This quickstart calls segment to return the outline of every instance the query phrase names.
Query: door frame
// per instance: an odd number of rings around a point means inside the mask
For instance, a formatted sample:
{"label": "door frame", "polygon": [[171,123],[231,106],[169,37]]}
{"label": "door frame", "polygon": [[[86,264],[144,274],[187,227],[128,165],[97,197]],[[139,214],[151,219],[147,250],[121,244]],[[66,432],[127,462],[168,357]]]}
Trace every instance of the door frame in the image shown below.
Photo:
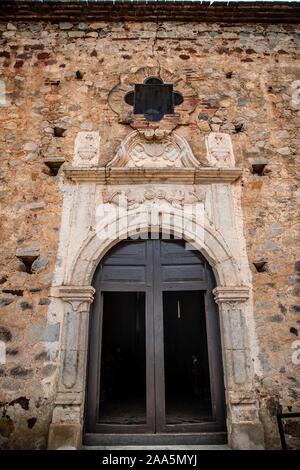
{"label": "door frame", "polygon": [[[154,434],[175,433],[224,432],[226,428],[225,419],[225,394],[224,390],[220,333],[217,308],[212,296],[212,290],[214,286],[214,280],[211,268],[207,272],[207,282],[193,281],[162,282],[161,271],[160,240],[142,240],[137,243],[146,243],[146,282],[101,282],[101,268],[96,271],[93,284],[100,287],[96,291],[90,325],[90,340],[88,365],[98,364],[97,373],[88,373],[87,382],[85,432],[106,434],[113,433],[121,434],[150,433]],[[145,292],[146,338],[146,423],[129,425],[96,423],[99,414],[100,392],[101,354],[103,311],[103,292],[113,292]],[[163,291],[205,291],[205,309],[207,342],[213,421],[200,423],[166,424],[165,405],[164,350],[163,310]],[[199,258],[199,265],[203,263]]]}
{"label": "door frame", "polygon": [[[83,420],[85,399],[88,345],[88,330],[94,294],[92,279],[98,265],[108,251],[120,241],[133,234],[151,231],[149,212],[153,203],[161,205],[161,190],[165,191],[168,201],[162,202],[172,209],[174,190],[200,191],[205,204],[203,217],[188,217],[188,224],[182,226],[182,218],[185,214],[184,207],[178,210],[179,217],[175,217],[168,222],[157,218],[157,231],[164,230],[186,240],[193,240],[193,245],[205,258],[213,269],[218,285],[212,292],[219,309],[226,396],[229,445],[235,449],[264,449],[263,426],[260,417],[260,405],[256,384],[261,373],[261,365],[258,353],[253,302],[253,285],[243,231],[241,197],[241,169],[235,166],[229,134],[220,136],[233,156],[232,166],[224,168],[223,156],[208,167],[196,165],[180,158],[182,155],[194,155],[185,137],[172,133],[169,138],[182,149],[179,159],[182,164],[180,168],[155,168],[155,162],[151,162],[151,168],[128,167],[124,161],[117,158],[115,168],[111,168],[88,165],[80,166],[75,156],[72,165],[63,169],[62,187],[63,203],[58,252],[50,294],[51,301],[48,310],[48,324],[58,323],[61,335],[58,341],[44,346],[53,352],[53,363],[57,369],[49,390],[53,404],[47,445],[49,449],[56,449],[67,445],[76,448],[82,448]],[[115,198],[107,200],[107,194],[129,189],[137,193],[146,189],[154,190],[154,199],[138,205],[142,216],[129,218],[123,211],[114,212],[119,206]],[[140,142],[144,137],[134,132],[120,143],[125,152],[118,153],[119,157],[127,154],[133,138]],[[211,144],[216,134],[212,133],[207,136],[208,161],[211,161]],[[104,208],[103,216],[99,217],[98,207]],[[169,433],[169,443],[174,438]],[[153,443],[158,441],[152,436]]]}

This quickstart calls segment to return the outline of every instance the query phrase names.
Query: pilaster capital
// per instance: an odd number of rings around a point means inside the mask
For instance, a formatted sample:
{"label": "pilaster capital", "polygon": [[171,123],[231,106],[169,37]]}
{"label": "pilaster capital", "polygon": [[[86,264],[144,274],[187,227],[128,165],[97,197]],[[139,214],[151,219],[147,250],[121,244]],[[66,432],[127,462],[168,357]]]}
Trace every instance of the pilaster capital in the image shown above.
{"label": "pilaster capital", "polygon": [[57,287],[53,287],[51,293],[52,297],[61,298],[65,302],[71,304],[73,311],[77,311],[81,310],[82,303],[87,306],[92,303],[94,297],[95,289],[91,286],[59,286]]}
{"label": "pilaster capital", "polygon": [[245,286],[237,286],[223,287],[219,286],[212,290],[215,298],[215,300],[218,304],[225,303],[240,303],[244,302],[248,300],[250,295],[249,287]]}

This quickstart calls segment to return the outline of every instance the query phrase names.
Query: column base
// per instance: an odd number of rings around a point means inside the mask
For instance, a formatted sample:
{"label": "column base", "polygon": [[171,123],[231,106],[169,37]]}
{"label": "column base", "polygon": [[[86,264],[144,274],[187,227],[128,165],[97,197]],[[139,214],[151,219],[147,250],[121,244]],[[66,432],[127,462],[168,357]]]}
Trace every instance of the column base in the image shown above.
{"label": "column base", "polygon": [[82,426],[79,424],[58,424],[54,423],[50,425],[48,437],[48,444],[47,448],[50,450],[55,450],[64,449],[68,450],[81,448],[82,444]]}
{"label": "column base", "polygon": [[231,423],[231,431],[229,437],[229,443],[230,447],[234,450],[264,450],[265,448],[263,427],[261,423],[257,422],[251,423],[243,422],[245,423]]}

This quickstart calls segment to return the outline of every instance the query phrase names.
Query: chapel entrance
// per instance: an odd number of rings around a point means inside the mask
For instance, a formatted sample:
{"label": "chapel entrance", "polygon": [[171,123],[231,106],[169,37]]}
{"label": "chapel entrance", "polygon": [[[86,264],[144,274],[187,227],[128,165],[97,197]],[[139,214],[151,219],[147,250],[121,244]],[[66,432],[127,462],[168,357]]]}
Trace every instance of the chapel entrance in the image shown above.
{"label": "chapel entrance", "polygon": [[95,299],[91,315],[85,431],[87,442],[92,435],[92,443],[101,443],[101,436],[142,434],[154,436],[191,434],[197,436],[205,435],[205,442],[220,442],[226,441],[225,406],[218,310],[212,295],[212,290],[215,286],[214,275],[209,265],[199,252],[188,248],[183,240],[150,240],[122,241],[107,253],[96,271],[93,284],[96,290]]}

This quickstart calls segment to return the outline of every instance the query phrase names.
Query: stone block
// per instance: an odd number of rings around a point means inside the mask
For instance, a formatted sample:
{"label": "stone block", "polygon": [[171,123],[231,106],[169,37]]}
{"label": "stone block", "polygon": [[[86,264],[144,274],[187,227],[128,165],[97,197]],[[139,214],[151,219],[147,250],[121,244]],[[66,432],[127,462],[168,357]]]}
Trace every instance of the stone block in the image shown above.
{"label": "stone block", "polygon": [[41,336],[41,340],[47,342],[53,342],[58,341],[59,337],[60,327],[60,323],[54,323],[56,324],[51,324],[46,327]]}
{"label": "stone block", "polygon": [[57,424],[57,423],[64,424],[76,424],[80,423],[81,417],[80,419],[81,413],[80,406],[78,405],[64,405],[62,406],[56,405],[53,411],[52,423]]}
{"label": "stone block", "polygon": [[232,423],[230,432],[229,437],[229,443],[230,447],[234,450],[264,450],[264,438],[263,427],[261,423],[257,422],[258,423],[248,422],[250,423],[245,422],[241,423]]}
{"label": "stone block", "polygon": [[242,384],[246,382],[247,378],[247,352],[243,350],[233,350],[232,352],[233,368],[234,378],[235,384]]}
{"label": "stone block", "polygon": [[30,303],[26,301],[20,301],[20,306],[23,311],[27,310],[31,310],[33,309],[33,305]]}
{"label": "stone block", "polygon": [[72,23],[68,22],[62,22],[60,23],[59,24],[59,28],[62,30],[68,30],[72,29],[73,25]]}
{"label": "stone block", "polygon": [[12,340],[12,333],[10,329],[4,326],[0,326],[0,341],[8,342]]}
{"label": "stone block", "polygon": [[0,301],[0,308],[3,307],[5,307],[9,305],[14,302],[15,299],[13,298],[1,298]]}
{"label": "stone block", "polygon": [[241,107],[246,105],[247,103],[246,99],[242,97],[241,96],[238,100],[237,106]]}
{"label": "stone block", "polygon": [[7,23],[7,30],[13,31],[17,30],[16,24],[15,26],[14,24],[10,22],[11,23]]}
{"label": "stone block", "polygon": [[40,276],[40,281],[43,285],[50,286],[53,280],[54,274],[53,272],[45,274],[44,274]]}
{"label": "stone block", "polygon": [[85,32],[83,31],[72,31],[68,33],[68,36],[71,38],[81,38],[85,36]]}
{"label": "stone block", "polygon": [[33,345],[37,343],[41,340],[41,336],[43,332],[44,328],[41,324],[35,324],[31,325],[28,325],[25,331],[25,338],[29,345]]}
{"label": "stone block", "polygon": [[81,446],[81,442],[82,428],[80,424],[56,424],[52,423],[49,429],[48,442],[48,446],[47,446],[49,450],[58,450],[59,448],[69,446],[78,450]]}
{"label": "stone block", "polygon": [[26,209],[34,211],[36,210],[40,210],[45,208],[45,203],[43,202],[36,202],[29,204],[24,207]]}
{"label": "stone block", "polygon": [[287,156],[291,155],[292,151],[291,148],[287,147],[282,147],[284,148],[280,148],[277,150],[279,154],[283,156]]}
{"label": "stone block", "polygon": [[41,373],[43,376],[44,377],[48,377],[52,375],[53,375],[57,368],[54,364],[47,364],[41,369]]}
{"label": "stone block", "polygon": [[86,30],[88,27],[89,26],[85,23],[82,22],[78,24],[78,28],[81,30]]}
{"label": "stone block", "polygon": [[53,175],[56,176],[61,166],[65,161],[64,157],[63,157],[48,156],[44,158],[44,162],[50,169]]}
{"label": "stone block", "polygon": [[16,257],[20,259],[26,264],[32,264],[35,259],[39,257],[40,252],[40,248],[37,246],[33,246],[29,247],[19,248],[16,251]]}
{"label": "stone block", "polygon": [[255,174],[262,175],[264,172],[266,165],[267,167],[268,161],[268,160],[264,158],[249,158],[248,160],[251,165],[253,174]]}
{"label": "stone block", "polygon": [[43,257],[38,257],[33,263],[31,267],[31,272],[34,273],[38,273],[47,267],[49,262],[47,258]]}

